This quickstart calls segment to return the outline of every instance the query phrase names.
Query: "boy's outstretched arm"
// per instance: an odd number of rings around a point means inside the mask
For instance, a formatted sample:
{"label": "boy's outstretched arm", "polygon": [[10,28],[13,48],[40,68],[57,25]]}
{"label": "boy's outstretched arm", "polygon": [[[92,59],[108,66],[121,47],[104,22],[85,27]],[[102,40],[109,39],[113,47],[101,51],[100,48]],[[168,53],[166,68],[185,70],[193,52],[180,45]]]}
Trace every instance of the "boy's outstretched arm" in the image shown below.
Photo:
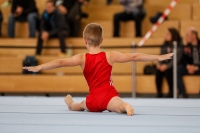
{"label": "boy's outstretched arm", "polygon": [[173,53],[166,54],[162,55],[154,55],[139,53],[128,53],[124,54],[117,52],[112,52],[111,55],[113,62],[114,64],[114,62],[123,63],[133,61],[149,61],[156,60],[161,61],[169,59],[171,59],[173,55]]}
{"label": "boy's outstretched arm", "polygon": [[76,55],[70,58],[63,59],[59,59],[51,61],[47,63],[36,66],[28,67],[24,66],[23,69],[34,72],[37,72],[43,70],[48,70],[57,68],[64,67],[76,66],[81,65],[82,61],[81,59],[82,55],[80,54],[78,55]]}

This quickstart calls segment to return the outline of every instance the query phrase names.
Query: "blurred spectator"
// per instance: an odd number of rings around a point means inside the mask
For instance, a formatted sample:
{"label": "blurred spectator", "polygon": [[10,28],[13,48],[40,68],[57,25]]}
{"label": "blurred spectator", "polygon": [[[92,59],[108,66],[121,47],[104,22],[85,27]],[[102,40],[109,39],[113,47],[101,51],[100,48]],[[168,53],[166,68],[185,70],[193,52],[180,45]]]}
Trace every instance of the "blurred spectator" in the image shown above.
{"label": "blurred spectator", "polygon": [[3,16],[1,10],[0,11],[0,36],[2,36],[2,28]]}
{"label": "blurred spectator", "polygon": [[187,45],[185,46],[188,46],[184,48],[184,51],[182,60],[181,64],[178,68],[178,85],[179,93],[178,97],[183,98],[187,98],[187,97],[186,93],[185,88],[182,77],[185,75],[200,75],[200,41],[198,37],[198,33],[196,29],[191,27],[186,32],[185,38]]}
{"label": "blurred spectator", "polygon": [[120,27],[120,21],[127,21],[131,20],[135,21],[135,27],[136,33],[136,37],[141,37],[142,35],[141,31],[141,27],[142,21],[145,16],[145,10],[143,4],[143,0],[119,0],[120,4],[122,4],[124,7],[124,12],[118,13],[114,15],[114,21],[113,19],[114,27],[114,31],[113,36],[115,37],[119,37]]}
{"label": "blurred spectator", "polygon": [[65,39],[68,35],[69,33],[69,29],[67,24],[66,24],[64,15],[62,14],[56,9],[54,1],[50,0],[48,0],[46,3],[46,9],[43,14],[42,16],[41,23],[41,31],[38,38],[37,46],[36,55],[41,55],[43,41],[44,41],[50,38],[54,37],[58,37],[60,42],[61,54],[66,54],[66,50]]}
{"label": "blurred spectator", "polygon": [[57,0],[56,4],[58,8],[59,11],[65,15],[68,25],[69,23],[70,31],[69,36],[74,37],[78,37],[80,28],[81,18],[83,17],[87,17],[87,14],[83,14],[81,10],[81,5],[88,3],[87,2],[87,0]]}
{"label": "blurred spectator", "polygon": [[29,37],[34,37],[36,36],[36,32],[35,32],[37,27],[38,17],[38,12],[36,6],[36,4],[34,0],[12,0],[12,4],[11,13],[9,17],[8,24],[8,36],[10,37],[14,37],[15,30],[15,21],[23,22],[28,21],[29,25]]}
{"label": "blurred spectator", "polygon": [[[163,77],[165,76],[167,80],[169,88],[169,91],[167,97],[173,97],[173,64],[173,60],[165,60],[167,61],[162,61],[157,64],[156,81],[157,93],[157,97],[161,98],[163,96],[162,93],[162,89]],[[183,51],[181,46],[183,46],[182,40],[178,31],[174,28],[169,28],[165,36],[165,40],[161,48],[161,54],[163,54],[172,53],[173,47],[173,43],[175,40],[178,44],[177,55],[177,62],[179,63],[181,59]]]}

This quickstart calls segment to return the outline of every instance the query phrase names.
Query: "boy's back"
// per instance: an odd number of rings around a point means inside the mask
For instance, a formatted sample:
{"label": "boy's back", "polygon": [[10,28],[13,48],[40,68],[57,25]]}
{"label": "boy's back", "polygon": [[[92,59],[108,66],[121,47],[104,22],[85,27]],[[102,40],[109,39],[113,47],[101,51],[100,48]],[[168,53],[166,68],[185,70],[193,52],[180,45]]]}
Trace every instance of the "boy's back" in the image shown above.
{"label": "boy's back", "polygon": [[106,53],[104,52],[99,52],[101,53],[93,54],[88,54],[90,53],[85,54],[85,64],[83,72],[88,84],[90,91],[91,91],[96,88],[99,88],[103,86],[110,86],[114,85],[112,83],[111,73],[112,75],[112,67],[108,62],[106,57]]}

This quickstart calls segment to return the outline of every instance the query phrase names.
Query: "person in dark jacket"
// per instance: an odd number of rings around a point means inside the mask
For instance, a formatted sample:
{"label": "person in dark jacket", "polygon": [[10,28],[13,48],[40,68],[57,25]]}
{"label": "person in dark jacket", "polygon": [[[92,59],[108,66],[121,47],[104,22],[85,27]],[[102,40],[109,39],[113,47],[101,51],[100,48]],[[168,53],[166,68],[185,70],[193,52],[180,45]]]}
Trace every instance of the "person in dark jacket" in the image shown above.
{"label": "person in dark jacket", "polygon": [[12,0],[12,4],[11,13],[8,20],[8,36],[10,37],[14,37],[15,30],[15,21],[23,22],[28,21],[29,25],[29,37],[34,37],[36,36],[36,32],[38,20],[39,19],[38,12],[36,6],[35,0]]}
{"label": "person in dark jacket", "polygon": [[[172,96],[173,98],[173,60],[167,60],[165,61],[160,62],[157,64],[156,81],[157,93],[157,97],[159,98],[163,97],[162,90],[162,85],[163,77],[165,76],[167,80],[169,88],[169,93],[168,91],[167,97],[171,98]],[[166,34],[164,43],[163,44],[161,48],[161,54],[165,54],[173,52],[173,43],[174,41],[177,42],[178,46],[177,53],[177,62],[179,63],[182,57],[183,50],[182,47],[183,45],[182,40],[178,31],[174,28],[169,28]]]}
{"label": "person in dark jacket", "polygon": [[119,36],[120,30],[120,21],[127,21],[131,20],[135,21],[135,27],[136,33],[136,37],[141,37],[142,35],[141,28],[142,30],[142,21],[146,14],[143,4],[144,0],[119,0],[120,4],[122,4],[124,7],[124,12],[118,13],[114,15],[114,18],[113,23],[114,27],[113,36],[115,37],[119,37],[120,35]]}
{"label": "person in dark jacket", "polygon": [[43,41],[44,41],[50,38],[57,37],[59,38],[61,51],[62,54],[66,54],[66,50],[65,39],[68,35],[69,33],[69,29],[67,24],[66,24],[64,15],[62,14],[56,9],[54,1],[50,0],[46,2],[46,9],[43,14],[42,16],[41,23],[41,31],[38,38],[37,46],[36,55],[41,55]]}
{"label": "person in dark jacket", "polygon": [[181,98],[187,98],[187,95],[183,81],[183,76],[186,75],[200,75],[200,41],[198,37],[198,33],[196,29],[192,27],[186,31],[185,39],[187,44],[185,45],[188,46],[184,48],[183,58],[182,59],[181,64],[178,68],[178,91],[179,89],[178,97]]}
{"label": "person in dark jacket", "polygon": [[81,6],[87,3],[89,1],[85,0],[57,0],[56,2],[56,6],[57,6],[59,11],[63,14],[65,15],[67,23],[69,24],[70,30],[69,36],[74,37],[78,37],[80,29],[81,22],[81,18],[83,17],[87,17],[87,14],[83,13],[81,9]]}

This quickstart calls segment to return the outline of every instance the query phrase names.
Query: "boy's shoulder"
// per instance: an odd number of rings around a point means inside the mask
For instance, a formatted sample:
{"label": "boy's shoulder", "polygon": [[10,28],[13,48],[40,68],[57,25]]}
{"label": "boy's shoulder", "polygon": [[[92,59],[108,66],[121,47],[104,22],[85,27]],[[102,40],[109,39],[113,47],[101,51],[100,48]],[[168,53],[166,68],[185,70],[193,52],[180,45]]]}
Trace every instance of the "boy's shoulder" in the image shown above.
{"label": "boy's shoulder", "polygon": [[116,51],[108,51],[110,52],[105,52],[107,55],[114,56],[120,53]]}
{"label": "boy's shoulder", "polygon": [[86,53],[82,53],[75,55],[78,56],[82,63],[83,60],[84,61],[85,61],[85,57]]}
{"label": "boy's shoulder", "polygon": [[112,64],[116,61],[116,59],[118,56],[119,52],[113,51],[109,51],[111,52],[106,52],[106,56],[109,63]]}
{"label": "boy's shoulder", "polygon": [[86,53],[81,53],[79,54],[74,55],[78,57],[81,59],[85,57]]}

